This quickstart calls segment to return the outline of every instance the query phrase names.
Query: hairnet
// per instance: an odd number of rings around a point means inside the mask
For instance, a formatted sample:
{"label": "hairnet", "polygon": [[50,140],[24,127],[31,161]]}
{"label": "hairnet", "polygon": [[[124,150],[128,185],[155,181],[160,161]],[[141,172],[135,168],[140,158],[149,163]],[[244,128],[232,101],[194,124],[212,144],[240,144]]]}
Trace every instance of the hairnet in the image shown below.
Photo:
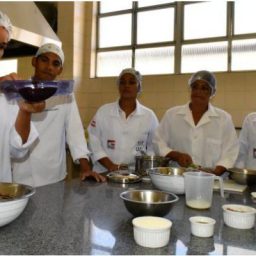
{"label": "hairnet", "polygon": [[7,31],[9,35],[8,42],[11,38],[12,32],[12,25],[10,20],[8,16],[2,12],[0,10],[0,26],[4,27]]}
{"label": "hairnet", "polygon": [[205,70],[202,70],[197,72],[192,75],[188,82],[189,86],[191,87],[194,82],[198,80],[202,80],[206,82],[210,86],[211,90],[211,96],[214,96],[216,91],[216,80],[214,74],[210,72]]}
{"label": "hairnet", "polygon": [[120,85],[120,81],[121,77],[125,74],[131,74],[135,77],[138,84],[138,92],[139,94],[142,90],[142,77],[139,71],[137,71],[133,68],[125,68],[127,69],[123,69],[119,75],[117,82],[118,85]]}
{"label": "hairnet", "polygon": [[62,49],[58,46],[52,43],[48,43],[43,45],[38,49],[38,51],[36,53],[35,57],[37,57],[42,54],[49,52],[56,54],[61,60],[63,66],[64,60],[64,53]]}

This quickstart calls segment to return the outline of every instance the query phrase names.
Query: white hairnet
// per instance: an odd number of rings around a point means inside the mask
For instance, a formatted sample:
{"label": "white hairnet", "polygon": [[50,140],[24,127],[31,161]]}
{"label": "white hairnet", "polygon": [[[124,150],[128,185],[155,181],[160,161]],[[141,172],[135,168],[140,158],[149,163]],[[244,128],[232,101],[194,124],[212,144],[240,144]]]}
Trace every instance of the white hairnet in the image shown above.
{"label": "white hairnet", "polygon": [[138,84],[138,92],[140,93],[142,90],[142,77],[139,71],[137,71],[133,68],[125,68],[127,69],[123,69],[119,75],[117,82],[118,85],[120,85],[120,81],[121,77],[125,74],[131,74],[135,77]]}
{"label": "white hairnet", "polygon": [[56,54],[61,60],[63,66],[64,60],[64,53],[62,49],[58,46],[52,43],[48,43],[43,45],[38,49],[38,51],[36,53],[35,57],[37,57],[42,54],[49,52]]}
{"label": "white hairnet", "polygon": [[197,72],[192,75],[188,82],[189,86],[191,87],[191,86],[194,82],[198,80],[202,80],[206,82],[210,86],[211,90],[211,96],[214,96],[215,94],[217,85],[216,84],[216,80],[214,74],[206,70],[202,70]]}
{"label": "white hairnet", "polygon": [[4,27],[7,31],[9,35],[8,42],[11,38],[12,32],[12,24],[8,16],[1,11],[0,12],[0,26]]}

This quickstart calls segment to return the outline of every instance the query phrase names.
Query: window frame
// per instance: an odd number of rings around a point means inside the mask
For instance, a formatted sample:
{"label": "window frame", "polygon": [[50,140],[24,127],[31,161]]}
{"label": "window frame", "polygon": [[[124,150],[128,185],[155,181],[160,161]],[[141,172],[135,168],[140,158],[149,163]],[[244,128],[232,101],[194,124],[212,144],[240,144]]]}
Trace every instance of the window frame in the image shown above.
{"label": "window frame", "polygon": [[[171,46],[175,46],[174,57],[174,72],[167,75],[187,74],[181,72],[182,52],[182,46],[184,45],[206,43],[222,42],[226,41],[228,43],[227,62],[227,71],[219,71],[222,72],[239,72],[239,70],[231,71],[232,55],[232,40],[249,39],[256,39],[256,33],[242,34],[234,34],[234,24],[235,6],[235,2],[229,1],[226,2],[227,6],[226,25],[226,36],[213,37],[207,38],[203,38],[184,40],[184,30],[183,26],[184,16],[184,9],[185,5],[193,4],[202,3],[201,1],[187,2],[183,2],[179,1],[177,2],[173,2],[143,7],[138,7],[138,2],[132,2],[132,8],[124,10],[110,12],[104,13],[100,13],[100,2],[97,3],[97,15],[96,36],[97,34],[96,43],[96,56],[98,52],[103,52],[123,50],[132,50],[132,67],[136,66],[135,65],[135,53],[136,49],[142,49],[158,47]],[[136,44],[137,38],[136,39],[137,31],[137,13],[145,11],[155,10],[165,8],[174,8],[174,41],[152,43],[140,44]],[[127,14],[128,13],[132,14],[131,45],[126,46],[108,47],[99,48],[99,19],[104,17],[123,14]],[[97,57],[94,63],[97,71]],[[95,77],[97,77],[96,72],[95,71]],[[165,75],[167,74],[157,74],[160,75]]]}

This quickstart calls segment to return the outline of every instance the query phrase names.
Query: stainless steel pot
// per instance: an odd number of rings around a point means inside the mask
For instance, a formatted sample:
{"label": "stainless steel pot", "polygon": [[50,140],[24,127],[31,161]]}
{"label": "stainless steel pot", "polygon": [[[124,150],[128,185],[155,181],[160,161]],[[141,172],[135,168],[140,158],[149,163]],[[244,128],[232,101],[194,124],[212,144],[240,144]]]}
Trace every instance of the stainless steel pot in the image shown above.
{"label": "stainless steel pot", "polygon": [[140,156],[136,156],[135,159],[135,172],[142,176],[144,176],[148,175],[147,170],[150,169],[157,167],[163,167],[168,166],[169,159],[165,157],[159,156],[152,156],[146,155],[142,155]]}
{"label": "stainless steel pot", "polygon": [[228,170],[230,174],[230,178],[237,182],[238,183],[244,185],[248,185],[248,186],[256,184],[256,170],[243,169],[235,168],[230,168],[232,169],[228,169]]}

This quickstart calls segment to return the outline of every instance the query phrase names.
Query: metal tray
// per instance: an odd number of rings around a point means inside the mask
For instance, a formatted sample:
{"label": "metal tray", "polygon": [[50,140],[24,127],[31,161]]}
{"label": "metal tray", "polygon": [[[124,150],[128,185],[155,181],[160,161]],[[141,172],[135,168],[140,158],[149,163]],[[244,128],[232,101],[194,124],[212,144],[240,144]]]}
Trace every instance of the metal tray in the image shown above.
{"label": "metal tray", "polygon": [[126,184],[133,183],[141,181],[141,177],[138,175],[134,173],[129,172],[129,171],[124,170],[122,171],[115,171],[110,173],[106,175],[108,179],[108,180],[113,182]]}

